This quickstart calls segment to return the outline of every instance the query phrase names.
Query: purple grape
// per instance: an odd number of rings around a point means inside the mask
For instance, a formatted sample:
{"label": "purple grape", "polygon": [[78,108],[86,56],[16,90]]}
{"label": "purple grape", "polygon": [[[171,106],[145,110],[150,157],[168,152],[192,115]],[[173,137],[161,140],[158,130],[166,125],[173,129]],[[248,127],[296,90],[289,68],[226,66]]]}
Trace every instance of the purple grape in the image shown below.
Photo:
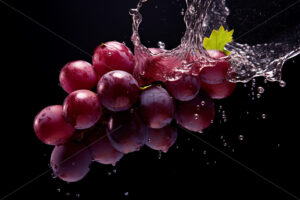
{"label": "purple grape", "polygon": [[179,80],[173,81],[167,81],[165,84],[167,89],[174,98],[181,101],[189,101],[196,97],[200,89],[200,80],[198,76],[187,75],[183,75]]}
{"label": "purple grape", "polygon": [[170,147],[174,144],[177,138],[177,128],[170,125],[167,126],[161,129],[150,129],[149,127],[148,136],[148,140],[146,141],[146,145],[155,150],[160,150],[166,153]]}
{"label": "purple grape", "polygon": [[139,87],[137,82],[132,75],[124,71],[117,70],[113,71],[107,73],[103,75],[98,84],[98,94],[103,106],[112,111],[122,111],[127,110],[138,100],[139,94]]}
{"label": "purple grape", "polygon": [[164,127],[171,123],[171,122],[173,118],[175,107],[174,101],[172,98],[164,88],[158,86],[154,86],[144,91],[141,95],[140,112],[143,119],[148,127],[153,128],[159,129]]}
{"label": "purple grape", "polygon": [[[230,69],[230,64],[225,60],[221,60],[214,65],[216,66],[211,67],[207,67],[201,70],[199,76],[201,80],[202,81],[208,84],[220,84],[226,81],[227,74],[229,67]],[[207,53],[208,53],[210,57],[217,59],[221,59],[221,58],[226,56],[227,55],[218,50],[208,50]]]}
{"label": "purple grape", "polygon": [[68,95],[64,102],[63,107],[63,114],[66,120],[72,124],[76,129],[86,129],[92,127],[100,118],[102,113],[102,109],[101,104],[98,98],[97,94],[88,90],[77,90]]}
{"label": "purple grape", "polygon": [[100,79],[105,73],[106,73],[113,70],[122,70],[132,74],[135,63],[133,55],[129,48],[125,46],[125,44],[114,41],[110,41],[100,45],[96,49],[93,56],[93,64],[97,73]]}
{"label": "purple grape", "polygon": [[127,111],[124,112],[114,113],[112,117],[110,118],[109,122],[109,126],[108,137],[110,141],[114,148],[115,148],[119,151],[126,154],[131,152],[138,151],[145,143],[147,133],[147,129],[138,115],[135,111],[131,112]]}
{"label": "purple grape", "polygon": [[74,61],[69,63],[64,66],[60,73],[59,79],[62,87],[67,93],[70,93],[76,90],[83,89],[91,89],[96,86],[98,81],[97,79],[97,75],[92,65],[88,62],[79,60],[80,61]]}
{"label": "purple grape", "polygon": [[107,134],[98,134],[96,129],[96,131],[88,138],[89,151],[90,150],[93,160],[102,164],[110,164],[114,166],[123,156],[123,153],[120,152],[113,147],[107,136]]}
{"label": "purple grape", "polygon": [[72,142],[69,142],[63,145],[57,146],[56,146],[52,152],[51,157],[50,164],[52,168],[55,175],[61,179],[67,182],[75,182],[80,180],[88,173],[90,164],[91,164],[92,160],[92,159],[87,149],[85,149],[85,146],[80,144],[76,144]]}
{"label": "purple grape", "polygon": [[209,84],[202,82],[201,83],[202,89],[213,99],[223,99],[228,97],[234,92],[236,87],[236,83],[232,83],[228,81],[225,81],[225,82],[218,84]]}
{"label": "purple grape", "polygon": [[204,92],[200,91],[197,97],[190,101],[184,102],[177,101],[176,105],[176,109],[175,118],[178,124],[179,124],[183,127],[191,131],[198,132],[202,133],[204,129],[208,127],[212,122],[213,118],[214,120],[215,112],[214,104],[212,100],[212,99],[207,96]]}
{"label": "purple grape", "polygon": [[73,134],[75,130],[70,124],[66,122],[63,116],[63,110],[61,105],[55,105],[44,108],[41,112],[40,111],[37,115],[34,120],[34,130],[36,134],[37,137],[43,142],[50,145],[57,145],[65,143]]}

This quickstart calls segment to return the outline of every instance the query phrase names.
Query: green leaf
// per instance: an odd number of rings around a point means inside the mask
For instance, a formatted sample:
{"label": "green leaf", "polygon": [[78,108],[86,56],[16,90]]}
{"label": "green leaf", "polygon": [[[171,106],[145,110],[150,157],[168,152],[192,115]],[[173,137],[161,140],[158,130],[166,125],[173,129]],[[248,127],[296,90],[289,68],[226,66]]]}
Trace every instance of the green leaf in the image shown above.
{"label": "green leaf", "polygon": [[218,29],[220,30],[213,30],[209,38],[205,37],[203,43],[204,48],[207,50],[219,50],[223,52],[227,55],[231,55],[229,51],[225,49],[225,45],[228,43],[232,42],[233,38],[232,36],[234,31],[234,30],[229,31],[224,29],[224,27],[222,26]]}

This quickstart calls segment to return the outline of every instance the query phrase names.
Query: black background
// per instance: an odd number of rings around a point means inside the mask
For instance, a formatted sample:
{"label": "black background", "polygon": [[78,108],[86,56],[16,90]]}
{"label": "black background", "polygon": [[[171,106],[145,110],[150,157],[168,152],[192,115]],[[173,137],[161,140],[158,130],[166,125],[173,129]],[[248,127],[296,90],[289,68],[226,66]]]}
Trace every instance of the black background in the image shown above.
{"label": "black background", "polygon": [[[159,159],[158,153],[145,147],[141,151],[127,155],[120,161],[116,167],[106,166],[94,163],[88,176],[78,183],[67,184],[57,179],[53,179],[50,172],[36,179],[11,195],[6,199],[78,199],[78,194],[80,199],[254,199],[294,199],[294,198],[208,146],[185,131],[180,131],[176,144]],[[5,5],[0,1],[1,40],[1,127],[0,148],[1,156],[0,199],[47,170],[52,147],[42,144],[35,136],[32,126],[33,119],[37,112],[48,105],[61,104],[66,95],[57,82],[59,71],[66,62],[80,59],[91,61],[91,57],[60,39]],[[262,77],[256,80],[255,95],[259,86],[265,87],[263,98],[252,100],[251,82],[245,86],[240,83],[234,94],[226,100],[216,102],[217,106],[222,105],[227,115],[228,121],[223,123],[219,113],[214,125],[209,128],[200,137],[281,187],[300,198],[299,183],[300,174],[299,153],[299,101],[297,96],[299,92],[299,71],[300,60],[299,56],[288,61],[283,68],[283,78],[287,84],[283,89],[277,83],[264,83]],[[120,1],[66,0],[60,1],[30,0],[24,1],[6,0],[6,2],[91,54],[96,46],[103,42],[112,40],[123,41],[131,48],[131,18],[128,13],[129,9],[135,7],[137,0]],[[169,49],[177,46],[184,31],[183,16],[179,14],[185,5],[183,0],[152,0],[146,4],[142,11],[144,19],[141,29],[142,41],[147,46],[155,46],[159,40],[164,41]],[[234,28],[237,37],[295,1],[239,1],[229,0],[228,5],[232,12],[228,23],[230,28]],[[281,31],[291,29],[299,19],[299,3],[292,8],[239,40],[251,43],[268,40]],[[238,139],[239,135],[245,136],[243,142]],[[262,119],[262,114],[266,114],[266,119]]]}

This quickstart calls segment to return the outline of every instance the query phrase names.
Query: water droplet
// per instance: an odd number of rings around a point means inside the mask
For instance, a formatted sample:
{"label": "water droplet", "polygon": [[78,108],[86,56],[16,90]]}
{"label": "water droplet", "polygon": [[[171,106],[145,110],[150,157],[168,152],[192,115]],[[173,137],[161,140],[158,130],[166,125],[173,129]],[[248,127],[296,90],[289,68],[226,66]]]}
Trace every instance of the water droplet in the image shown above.
{"label": "water droplet", "polygon": [[180,14],[181,12],[182,17],[185,13],[185,12],[184,8],[182,8]]}
{"label": "water droplet", "polygon": [[197,110],[200,110],[201,106],[198,104],[196,107]]}
{"label": "water droplet", "polygon": [[76,198],[80,198],[80,194],[78,193],[74,196],[76,196]]}
{"label": "water droplet", "polygon": [[106,173],[110,176],[111,174],[111,172]]}
{"label": "water droplet", "polygon": [[124,195],[127,196],[129,195],[129,192],[125,192]]}
{"label": "water droplet", "polygon": [[207,153],[206,149],[205,151],[204,149],[203,154],[206,155]]}
{"label": "water droplet", "polygon": [[235,152],[235,149],[232,149],[232,152]]}
{"label": "water droplet", "polygon": [[280,144],[277,144],[277,147],[280,147]]}
{"label": "water droplet", "polygon": [[118,171],[115,169],[114,168],[113,173],[116,173]]}
{"label": "water droplet", "polygon": [[243,135],[239,135],[238,138],[241,142],[242,141],[244,140],[244,136]]}
{"label": "water droplet", "polygon": [[160,160],[162,156],[162,151],[158,151],[158,159]]}
{"label": "water droplet", "polygon": [[107,52],[109,53],[106,55],[111,56],[112,55],[111,52]]}
{"label": "water droplet", "polygon": [[194,119],[197,120],[199,119],[199,114],[195,113],[194,115]]}
{"label": "water droplet", "polygon": [[286,86],[286,82],[282,80],[279,82],[280,87],[285,87]]}
{"label": "water droplet", "polygon": [[210,165],[210,163],[208,162],[206,162],[206,165]]}
{"label": "water droplet", "polygon": [[157,44],[160,49],[165,49],[166,46],[164,42],[160,41],[159,40],[158,44]]}
{"label": "water droplet", "polygon": [[244,84],[244,87],[247,87],[247,84]]}
{"label": "water droplet", "polygon": [[227,145],[226,141],[223,145],[224,145],[225,148]]}
{"label": "water droplet", "polygon": [[266,114],[262,114],[262,119],[266,119]]}
{"label": "water droplet", "polygon": [[57,192],[61,192],[61,188],[57,188]]}
{"label": "water droplet", "polygon": [[145,71],[142,71],[141,70],[140,75],[144,76],[142,75],[145,75]]}
{"label": "water droplet", "polygon": [[205,105],[205,101],[201,101],[201,105],[204,106]]}
{"label": "water droplet", "polygon": [[66,196],[70,196],[72,194],[70,192],[66,192],[65,194]]}
{"label": "water droplet", "polygon": [[261,94],[257,94],[257,96],[256,94],[257,98],[261,98]]}
{"label": "water droplet", "polygon": [[51,176],[53,179],[57,178],[57,175],[54,173],[52,173]]}
{"label": "water droplet", "polygon": [[224,136],[220,136],[220,139],[223,140],[224,138]]}
{"label": "water droplet", "polygon": [[263,87],[258,87],[258,90],[257,88],[258,93],[262,94],[263,92],[264,94],[264,90],[265,91]]}

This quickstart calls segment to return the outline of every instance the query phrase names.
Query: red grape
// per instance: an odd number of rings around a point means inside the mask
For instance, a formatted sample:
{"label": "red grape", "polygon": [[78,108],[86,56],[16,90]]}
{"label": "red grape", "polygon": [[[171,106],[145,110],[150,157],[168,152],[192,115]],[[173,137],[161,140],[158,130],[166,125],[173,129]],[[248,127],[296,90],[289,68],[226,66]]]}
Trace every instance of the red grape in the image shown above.
{"label": "red grape", "polygon": [[155,150],[160,150],[166,153],[170,147],[174,144],[177,138],[177,128],[174,127],[170,125],[167,126],[161,129],[150,129],[149,127],[148,136],[148,140],[146,141],[146,145]]}
{"label": "red grape", "polygon": [[115,148],[119,151],[126,154],[131,152],[138,151],[145,143],[146,136],[147,132],[147,130],[145,126],[140,118],[136,112],[134,111],[132,112],[126,111],[124,112],[114,113],[112,117],[110,118],[109,122],[109,126],[108,137],[112,144],[114,148]]}
{"label": "red grape", "polygon": [[110,41],[112,42],[107,42],[97,47],[94,53],[93,58],[93,64],[97,73],[100,79],[105,73],[106,73],[113,70],[122,70],[132,74],[135,63],[133,55],[129,48],[127,47],[122,43],[121,43],[114,41]]}
{"label": "red grape", "polygon": [[61,179],[67,182],[75,182],[80,180],[88,173],[90,164],[91,164],[92,160],[87,149],[85,149],[85,146],[80,144],[76,144],[72,142],[68,142],[68,143],[58,146],[56,146],[52,152],[51,157],[50,164],[52,168],[55,175]]}
{"label": "red grape", "polygon": [[171,123],[171,122],[173,118],[175,107],[174,101],[172,98],[164,88],[158,86],[154,86],[146,90],[141,94],[141,98],[140,109],[141,115],[147,126],[151,128],[158,128],[156,129],[162,128]]}
{"label": "red grape", "polygon": [[105,74],[100,80],[97,87],[98,93],[103,106],[112,111],[123,111],[128,109],[138,100],[139,94],[139,87],[137,82],[132,75],[124,71],[116,70],[117,71],[112,71]]}
{"label": "red grape", "polygon": [[203,82],[201,82],[202,89],[213,99],[222,99],[227,97],[231,95],[234,91],[236,87],[236,85],[237,84],[226,81],[224,83],[216,84],[207,84]]}
{"label": "red grape", "polygon": [[89,138],[88,141],[89,147],[91,154],[92,158],[96,161],[102,164],[110,164],[114,166],[123,156],[123,153],[120,152],[113,147],[106,134],[105,135],[97,134],[93,133],[95,134]]}
{"label": "red grape", "polygon": [[179,124],[183,127],[191,131],[198,132],[202,133],[201,132],[210,125],[215,115],[215,111],[214,104],[211,98],[208,97],[204,92],[200,91],[197,97],[190,101],[184,102],[182,102],[178,101],[176,107],[175,119],[176,119],[178,124]]}
{"label": "red grape", "polygon": [[[230,64],[225,60],[220,60],[212,67],[207,67],[201,70],[200,75],[199,75],[201,80],[206,83],[211,84],[218,84],[222,83],[227,80],[226,79],[228,70],[230,68]],[[209,50],[207,51],[210,57],[217,59],[219,59],[226,56],[227,55],[222,52],[217,50]]]}
{"label": "red grape", "polygon": [[60,73],[59,79],[62,87],[67,93],[70,93],[76,90],[83,89],[91,89],[97,85],[97,75],[92,65],[88,62],[79,60],[80,61],[74,61],[69,63],[64,66]]}
{"label": "red grape", "polygon": [[193,99],[198,93],[200,89],[200,81],[198,76],[187,75],[183,75],[181,78],[175,81],[167,81],[165,84],[167,88],[167,89],[174,98],[181,101],[188,101]]}
{"label": "red grape", "polygon": [[37,114],[34,120],[34,130],[38,138],[43,142],[50,145],[57,145],[65,143],[73,134],[75,130],[70,124],[66,122],[63,116],[63,110],[61,105],[53,105],[55,106],[51,106],[47,107]]}
{"label": "red grape", "polygon": [[64,102],[63,107],[63,114],[66,120],[70,123],[77,129],[84,129],[92,127],[100,118],[102,113],[102,107],[97,95],[93,92],[88,90],[77,90],[68,95]]}

